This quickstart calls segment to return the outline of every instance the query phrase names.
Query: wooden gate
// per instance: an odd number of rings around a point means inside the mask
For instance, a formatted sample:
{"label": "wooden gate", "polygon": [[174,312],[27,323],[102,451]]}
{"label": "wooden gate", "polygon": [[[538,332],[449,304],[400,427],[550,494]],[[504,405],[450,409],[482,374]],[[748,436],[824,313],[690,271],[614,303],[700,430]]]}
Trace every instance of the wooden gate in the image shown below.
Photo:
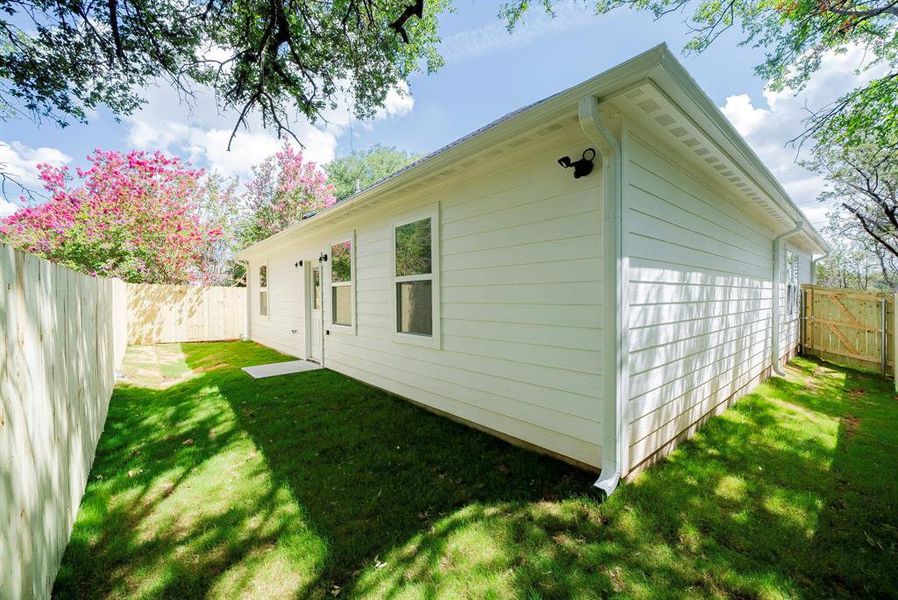
{"label": "wooden gate", "polygon": [[870,293],[806,285],[802,285],[802,312],[801,327],[802,353],[860,370],[880,372],[884,376],[895,376],[896,366],[894,358],[898,329],[895,324],[895,295]]}

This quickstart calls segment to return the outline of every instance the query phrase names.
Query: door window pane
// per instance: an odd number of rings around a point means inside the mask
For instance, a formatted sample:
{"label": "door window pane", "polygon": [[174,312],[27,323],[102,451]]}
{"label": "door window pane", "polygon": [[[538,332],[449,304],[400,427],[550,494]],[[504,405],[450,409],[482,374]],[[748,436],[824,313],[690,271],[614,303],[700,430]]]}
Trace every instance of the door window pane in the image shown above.
{"label": "door window pane", "polygon": [[424,280],[422,281],[396,282],[398,332],[403,333],[432,336],[432,281]]}
{"label": "door window pane", "polygon": [[313,286],[313,310],[321,310],[321,288],[320,267],[317,267],[312,270]]}
{"label": "door window pane", "polygon": [[427,274],[431,274],[431,218],[421,220],[395,227],[395,268],[397,277]]}

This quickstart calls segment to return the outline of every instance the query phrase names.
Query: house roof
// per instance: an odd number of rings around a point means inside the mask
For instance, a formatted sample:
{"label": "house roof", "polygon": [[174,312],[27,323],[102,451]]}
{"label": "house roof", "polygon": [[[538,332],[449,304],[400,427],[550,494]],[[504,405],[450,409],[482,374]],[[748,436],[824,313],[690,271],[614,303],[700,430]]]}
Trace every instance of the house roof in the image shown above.
{"label": "house roof", "polygon": [[775,178],[722,113],[671,53],[665,44],[661,44],[581,83],[509,113],[431,153],[353,195],[290,226],[278,233],[238,252],[237,259],[245,259],[264,250],[273,248],[290,239],[298,231],[326,223],[355,208],[360,207],[416,178],[423,178],[438,172],[459,159],[482,149],[498,138],[510,136],[560,112],[575,110],[580,98],[589,95],[605,100],[620,96],[641,82],[650,81],[664,97],[678,104],[689,104],[692,111],[702,116],[701,123],[694,123],[702,132],[715,140],[717,147],[728,154],[734,163],[749,174],[747,179],[773,201],[773,206],[765,202],[765,210],[772,215],[775,211],[783,232],[792,229],[797,222],[802,224],[802,236],[813,251],[827,252],[827,244]]}

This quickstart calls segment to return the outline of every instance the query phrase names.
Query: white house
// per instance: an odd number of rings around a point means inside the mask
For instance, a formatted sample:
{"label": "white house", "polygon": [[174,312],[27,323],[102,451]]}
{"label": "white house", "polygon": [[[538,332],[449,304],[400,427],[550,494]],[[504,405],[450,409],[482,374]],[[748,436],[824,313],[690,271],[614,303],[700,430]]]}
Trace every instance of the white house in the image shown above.
{"label": "white house", "polygon": [[[740,136],[663,44],[569,89],[499,119],[346,200],[238,253],[249,269],[250,339],[332,369],[499,435],[602,471],[597,486],[610,493],[619,481],[670,450],[710,415],[721,411],[773,372],[795,351],[798,341],[797,284],[810,281],[813,257],[827,251],[823,240]],[[561,165],[594,156],[595,169],[580,177]]]}

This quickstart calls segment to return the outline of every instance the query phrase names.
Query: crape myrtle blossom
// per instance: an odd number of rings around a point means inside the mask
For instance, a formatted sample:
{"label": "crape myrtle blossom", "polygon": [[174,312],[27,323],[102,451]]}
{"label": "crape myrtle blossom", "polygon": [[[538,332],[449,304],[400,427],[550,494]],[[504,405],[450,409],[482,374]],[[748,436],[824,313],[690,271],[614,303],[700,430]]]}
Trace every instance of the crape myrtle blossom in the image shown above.
{"label": "crape myrtle blossom", "polygon": [[336,202],[333,185],[327,183],[327,175],[313,162],[304,160],[302,152],[297,150],[285,139],[280,150],[252,168],[253,177],[246,187],[246,211],[251,217],[243,232],[243,243],[250,243],[266,238],[301,220],[303,216],[331,206]]}
{"label": "crape myrtle blossom", "polygon": [[68,168],[39,164],[40,179],[51,198],[47,202],[26,207],[0,221],[0,241],[82,272],[97,276],[118,277],[130,282],[183,283],[203,279],[208,245],[223,233],[215,224],[202,221],[200,207],[205,192],[202,181],[203,171],[191,168],[180,159],[157,152],[133,151],[125,153],[97,149],[88,157],[89,169],[76,169],[74,178]]}

